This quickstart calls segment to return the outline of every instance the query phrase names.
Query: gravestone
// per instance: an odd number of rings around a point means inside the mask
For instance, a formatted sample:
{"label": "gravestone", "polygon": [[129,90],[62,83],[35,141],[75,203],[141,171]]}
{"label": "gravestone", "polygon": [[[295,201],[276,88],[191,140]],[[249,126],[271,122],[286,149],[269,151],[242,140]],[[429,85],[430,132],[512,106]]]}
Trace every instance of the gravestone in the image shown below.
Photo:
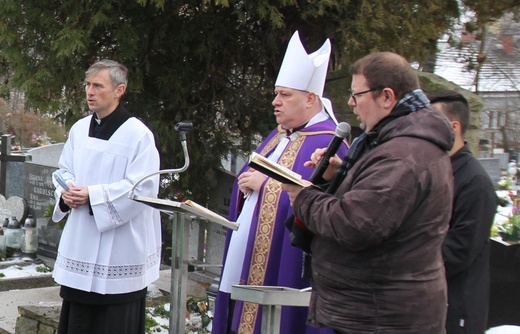
{"label": "gravestone", "polygon": [[2,195],[0,193],[0,221],[3,225],[6,218],[8,220],[15,216],[19,222],[23,223],[27,215],[27,206],[26,202],[23,198],[16,196],[12,196],[7,199]]}
{"label": "gravestone", "polygon": [[[221,272],[227,229],[221,225],[203,220],[193,219],[186,217],[189,224],[189,245],[188,260],[193,267],[189,270],[202,271],[209,277],[219,276]],[[233,183],[235,178],[235,174],[222,169],[217,171],[217,190],[215,191],[216,197],[211,201],[214,205],[207,208],[226,218],[229,216],[229,208]],[[169,235],[163,235],[163,241],[167,244],[171,243],[171,239]]]}
{"label": "gravestone", "polygon": [[[488,327],[493,327],[506,324],[513,325],[520,325],[520,314],[518,311],[520,307],[520,289],[518,289],[518,283],[520,279],[520,245],[507,246],[494,240],[490,240],[490,292],[488,322]],[[498,182],[508,160],[509,156],[505,154],[495,155],[495,158],[481,158],[477,159],[488,173],[496,190],[498,188]]]}
{"label": "gravestone", "polygon": [[506,170],[510,161],[510,157],[509,153],[499,152],[494,152],[491,156],[491,152],[486,152],[480,151],[478,155],[479,158],[483,158],[485,159],[489,158],[494,159],[498,159],[499,163],[499,167],[504,170]]}
{"label": "gravestone", "polygon": [[58,162],[63,148],[63,144],[54,144],[32,149],[28,152],[32,157],[32,161],[25,163],[25,195],[28,205],[29,211],[35,219],[38,231],[38,247],[37,254],[52,258],[56,258],[58,245],[62,229],[50,219],[48,211],[53,209],[55,203],[54,192],[55,188],[52,181],[52,173],[58,169]]}
{"label": "gravestone", "polygon": [[479,158],[478,160],[489,175],[493,185],[494,185],[496,191],[498,188],[498,182],[500,178],[501,174],[501,172],[500,159],[496,158]]}
{"label": "gravestone", "polygon": [[206,221],[201,221],[187,217],[186,223],[187,221],[189,224],[189,249],[188,260],[191,262],[203,262],[204,258],[204,238],[206,225]]}
{"label": "gravestone", "polygon": [[[23,197],[22,189],[23,171],[23,162],[31,160],[31,156],[27,154],[19,152],[11,152],[11,146],[14,140],[14,136],[7,134],[1,135],[0,156],[0,193],[5,196],[18,196]],[[13,167],[22,167],[20,168],[15,168]]]}
{"label": "gravestone", "polygon": [[60,143],[56,144],[53,144],[40,147],[32,148],[26,152],[31,155],[32,159],[31,162],[39,165],[53,167],[58,168],[59,159],[61,155],[63,149],[64,143]]}
{"label": "gravestone", "polygon": [[[16,196],[12,196],[7,199],[2,195],[0,195],[0,221],[3,226],[5,238],[5,242],[8,249],[6,257],[11,258],[16,258],[20,256],[20,246],[22,230],[20,224],[23,223],[27,215],[27,206],[25,201],[23,198]],[[16,225],[12,218],[15,218],[20,222]]]}
{"label": "gravestone", "polygon": [[519,286],[520,278],[520,244],[507,246],[501,243],[491,240],[490,249],[490,293],[488,323],[488,327],[493,327],[503,325],[513,325],[520,326],[520,290]]}
{"label": "gravestone", "polygon": [[[207,224],[206,258],[206,263],[221,265],[222,263],[227,229],[221,225],[215,224]],[[235,176],[233,173],[223,170],[219,170],[217,176],[217,192],[218,196],[215,208],[209,208],[227,218],[229,215],[229,211],[232,189]],[[221,272],[221,267],[212,267],[207,268],[206,270],[219,276]]]}

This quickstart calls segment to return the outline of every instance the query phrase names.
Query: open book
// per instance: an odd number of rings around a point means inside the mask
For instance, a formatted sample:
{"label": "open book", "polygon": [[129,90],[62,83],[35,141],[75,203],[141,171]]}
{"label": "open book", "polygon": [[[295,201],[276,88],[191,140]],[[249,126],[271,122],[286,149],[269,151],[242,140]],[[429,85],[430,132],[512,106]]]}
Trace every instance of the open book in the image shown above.
{"label": "open book", "polygon": [[181,212],[187,215],[205,219],[231,229],[236,230],[238,229],[239,225],[238,223],[229,221],[229,220],[205,207],[190,200],[187,200],[183,202],[173,201],[171,200],[133,195],[129,198],[136,201],[144,203],[161,211],[168,213]]}
{"label": "open book", "polygon": [[258,171],[282,183],[298,185],[302,187],[307,187],[302,181],[302,176],[299,174],[277,163],[272,161],[261,155],[257,153],[253,152],[250,157],[248,165]]}
{"label": "open book", "polygon": [[237,224],[231,222],[222,216],[193,201],[189,200],[186,200],[182,202],[184,204],[192,208],[193,208],[193,213],[196,214],[201,217],[206,219],[215,221],[226,227],[230,228],[234,228],[231,225]]}

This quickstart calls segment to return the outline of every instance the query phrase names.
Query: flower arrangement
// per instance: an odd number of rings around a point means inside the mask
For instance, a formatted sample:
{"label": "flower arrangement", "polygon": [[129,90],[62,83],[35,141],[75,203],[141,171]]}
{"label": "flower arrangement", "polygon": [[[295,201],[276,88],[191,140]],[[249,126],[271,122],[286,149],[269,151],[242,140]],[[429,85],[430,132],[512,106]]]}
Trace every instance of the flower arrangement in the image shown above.
{"label": "flower arrangement", "polygon": [[501,190],[511,190],[512,188],[512,182],[511,178],[507,177],[501,177],[498,182],[498,188]]}
{"label": "flower arrangement", "polygon": [[50,138],[48,137],[46,132],[41,133],[39,132],[35,132],[37,133],[33,133],[31,137],[31,143],[33,147],[38,147],[47,145],[50,141]]}
{"label": "flower arrangement", "polygon": [[491,237],[502,241],[508,244],[513,244],[520,243],[520,194],[518,191],[506,190],[499,190],[496,192],[499,199],[499,205],[497,209],[497,213],[495,216],[495,221],[491,230]]}
{"label": "flower arrangement", "polygon": [[510,243],[520,243],[520,214],[515,214],[509,218],[508,222],[498,225],[496,225],[497,233],[502,239],[504,241]]}

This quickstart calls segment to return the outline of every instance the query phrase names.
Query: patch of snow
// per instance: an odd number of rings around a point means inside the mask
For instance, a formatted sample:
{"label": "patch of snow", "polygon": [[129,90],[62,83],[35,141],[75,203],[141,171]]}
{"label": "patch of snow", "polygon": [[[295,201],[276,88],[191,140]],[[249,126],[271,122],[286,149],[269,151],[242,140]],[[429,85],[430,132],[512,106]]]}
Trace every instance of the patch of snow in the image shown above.
{"label": "patch of snow", "polygon": [[520,328],[519,326],[505,325],[501,325],[503,326],[493,327],[486,331],[486,334],[520,334]]}
{"label": "patch of snow", "polygon": [[[151,318],[156,321],[158,325],[150,328],[147,334],[169,334],[169,318],[165,318],[160,316],[154,316],[152,315],[154,308],[152,307],[147,307],[146,311],[147,315],[146,314],[147,318]],[[200,314],[190,314],[188,319],[186,317],[186,334],[199,334],[202,327],[202,318]],[[212,327],[212,323],[210,322],[205,329],[207,333],[211,333]],[[170,311],[170,302],[163,305],[164,309],[168,312]],[[208,310],[208,315],[211,319],[213,316],[212,312]]]}
{"label": "patch of snow", "polygon": [[46,266],[40,263],[40,264],[33,263],[33,264],[26,265],[14,264],[6,268],[0,269],[0,273],[4,275],[3,277],[0,277],[0,279],[7,279],[27,277],[38,276],[51,276],[52,272],[39,272],[37,269],[38,267],[43,268],[47,268]]}
{"label": "patch of snow", "polygon": [[[169,329],[169,318],[165,318],[158,316],[153,316],[152,313],[154,308],[152,307],[147,307],[146,310],[146,314],[147,318],[151,318],[155,320],[156,321],[158,325],[151,328],[149,330],[146,334],[168,334],[169,332],[168,327]],[[170,308],[170,304],[168,303],[164,305],[165,310],[169,312]]]}

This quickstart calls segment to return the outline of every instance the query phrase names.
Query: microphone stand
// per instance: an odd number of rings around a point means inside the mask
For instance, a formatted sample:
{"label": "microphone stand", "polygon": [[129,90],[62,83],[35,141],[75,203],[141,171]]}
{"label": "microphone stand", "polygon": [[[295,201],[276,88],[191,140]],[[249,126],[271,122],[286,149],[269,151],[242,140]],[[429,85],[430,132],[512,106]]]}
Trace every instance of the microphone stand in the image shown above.
{"label": "microphone stand", "polygon": [[176,123],[175,130],[179,130],[179,134],[182,148],[183,148],[183,153],[185,161],[183,166],[181,168],[160,170],[144,176],[135,183],[131,189],[129,193],[128,198],[133,199],[135,198],[134,192],[136,187],[143,181],[148,178],[159,174],[164,174],[169,173],[170,175],[174,174],[178,174],[183,172],[187,170],[190,163],[189,153],[188,153],[186,133],[187,131],[191,130],[192,126],[193,126],[191,122],[185,122]]}
{"label": "microphone stand", "polygon": [[[184,253],[188,253],[188,243],[184,240],[188,238],[188,225],[184,225],[184,217],[182,213],[177,212],[172,217],[172,234],[171,267],[170,300],[169,323],[169,329],[168,333],[185,334],[185,301],[186,291],[187,273],[184,272],[182,264]],[[129,193],[128,198],[138,201],[137,196],[133,194],[137,186],[144,180],[155,175],[162,174],[177,174],[186,171],[190,162],[187,145],[186,132],[192,129],[192,122],[188,121],[175,124],[175,130],[179,131],[179,134],[185,160],[184,164],[181,168],[167,169],[157,171],[143,177],[134,184]]]}

